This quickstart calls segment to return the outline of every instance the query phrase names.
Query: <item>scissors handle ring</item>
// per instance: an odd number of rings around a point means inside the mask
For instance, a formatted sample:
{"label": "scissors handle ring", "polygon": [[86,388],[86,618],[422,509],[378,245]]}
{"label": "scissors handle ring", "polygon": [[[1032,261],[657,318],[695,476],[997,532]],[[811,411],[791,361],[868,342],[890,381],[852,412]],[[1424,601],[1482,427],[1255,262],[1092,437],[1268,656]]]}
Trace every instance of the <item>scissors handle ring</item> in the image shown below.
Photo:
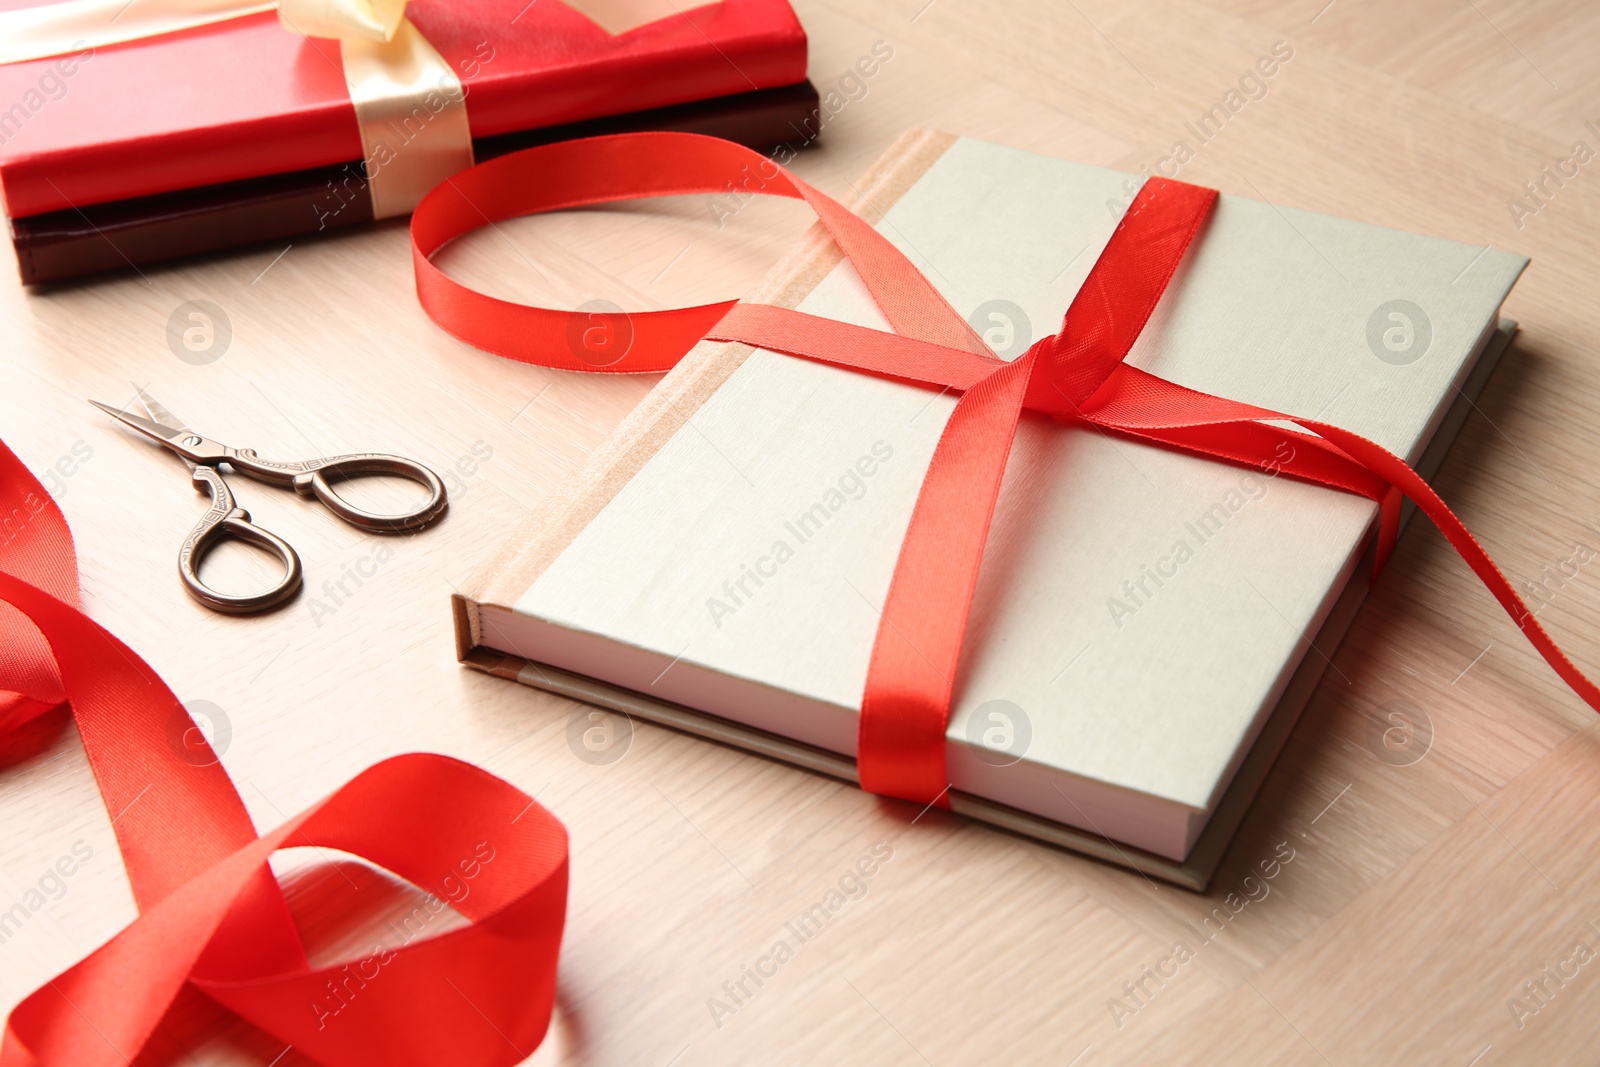
{"label": "scissors handle ring", "polygon": [[[291,485],[301,495],[318,499],[340,518],[354,526],[376,532],[397,532],[417,530],[441,517],[448,507],[445,485],[428,466],[403,457],[385,454],[352,454],[313,461],[293,477]],[[333,489],[328,478],[350,477],[365,474],[389,474],[417,482],[429,491],[429,499],[413,511],[400,514],[384,514],[367,511],[350,504]]]}
{"label": "scissors handle ring", "polygon": [[[178,570],[186,591],[201,604],[218,611],[231,614],[247,614],[275,608],[294,596],[302,584],[301,563],[293,548],[279,537],[253,524],[247,511],[236,506],[225,482],[214,468],[202,465],[196,468],[193,476],[196,483],[210,489],[213,504],[187,537],[179,551]],[[260,593],[235,595],[221,592],[205,584],[199,574],[200,565],[209,552],[225,540],[236,540],[257,546],[277,558],[284,568],[284,574],[276,585]]]}

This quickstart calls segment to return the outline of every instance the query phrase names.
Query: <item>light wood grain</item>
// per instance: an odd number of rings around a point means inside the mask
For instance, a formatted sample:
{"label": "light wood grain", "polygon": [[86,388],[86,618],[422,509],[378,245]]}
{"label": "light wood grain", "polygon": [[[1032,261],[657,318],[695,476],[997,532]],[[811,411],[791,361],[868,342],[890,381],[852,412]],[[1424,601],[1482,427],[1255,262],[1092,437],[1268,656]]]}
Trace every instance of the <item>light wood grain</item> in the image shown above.
{"label": "light wood grain", "polygon": [[[215,702],[232,728],[223,760],[259,825],[272,826],[387,754],[426,748],[474,760],[540,797],[572,831],[573,885],[557,1022],[536,1064],[989,1063],[1592,1063],[1600,1027],[1600,964],[1590,963],[1518,1023],[1507,1003],[1580,941],[1600,945],[1600,742],[1590,713],[1539,660],[1434,531],[1413,525],[1346,641],[1205,898],[937,813],[923,817],[822,778],[641,723],[621,761],[591,766],[567,747],[571,702],[461,669],[454,661],[448,593],[644,397],[652,381],[556,373],[496,359],[447,338],[416,308],[403,222],[325,241],[254,250],[36,292],[0,284],[5,369],[0,434],[38,472],[84,442],[93,452],[60,487],[77,542],[86,610],[137,648],[184,699]],[[1523,252],[1534,262],[1506,306],[1523,328],[1439,477],[1439,488],[1513,575],[1526,578],[1569,557],[1575,539],[1600,548],[1596,429],[1600,163],[1589,164],[1518,227],[1506,201],[1582,140],[1597,149],[1595,9],[1579,0],[1382,3],[1377,0],[1073,0],[801,0],[814,80],[825,93],[881,38],[896,54],[834,118],[796,171],[837,197],[906,126],[926,126],[1128,169],[1155,161],[1279,39],[1295,56],[1179,175],[1230,192]],[[173,575],[173,553],[201,507],[176,460],[114,429],[82,400],[126,401],[131,377],[200,429],[273,456],[379,448],[449,468],[480,442],[494,454],[454,486],[450,519],[418,537],[381,542],[394,552],[346,603],[314,620],[308,599],[377,545],[289,495],[242,481],[241,504],[303,552],[308,598],[263,619],[222,619],[191,604]],[[718,230],[703,199],[687,198],[501,224],[450,249],[448,269],[495,293],[531,301],[660,307],[746,292],[805,227],[802,207],[757,201]],[[94,856],[0,951],[0,1006],[8,1006],[114,934],[134,909],[82,750],[71,729],[38,732],[38,752],[0,770],[0,903],[19,895],[80,839]],[[894,849],[867,888],[719,1028],[706,1006],[879,841]],[[1600,668],[1600,565],[1590,565],[1540,614],[1581,663]],[[199,298],[224,307],[234,338],[214,364],[181,363],[164,339],[173,309]],[[326,957],[348,882],[315,869],[297,875],[295,896]],[[282,1049],[239,1030],[184,1035],[192,1063],[269,1063]],[[1209,942],[1194,932],[1283,842],[1295,857]],[[1427,755],[1406,765],[1375,740],[1398,700],[1432,729]],[[1182,939],[1195,954],[1130,1012],[1107,1007]]]}

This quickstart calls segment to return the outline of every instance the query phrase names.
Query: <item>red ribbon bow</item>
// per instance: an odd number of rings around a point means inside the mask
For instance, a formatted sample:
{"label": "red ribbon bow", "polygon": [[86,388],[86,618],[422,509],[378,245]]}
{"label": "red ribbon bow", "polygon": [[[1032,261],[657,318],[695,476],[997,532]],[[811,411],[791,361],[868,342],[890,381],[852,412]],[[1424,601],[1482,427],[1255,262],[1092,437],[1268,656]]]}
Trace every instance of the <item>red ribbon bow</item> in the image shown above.
{"label": "red ribbon bow", "polygon": [[[1413,500],[1436,524],[1554,669],[1591,707],[1600,710],[1600,691],[1561,652],[1470,532],[1407,463],[1370,440],[1332,425],[1200,393],[1129,366],[1125,358],[1215,201],[1215,191],[1154,177],[1146,183],[1121,221],[1065,316],[1062,332],[1042,339],[1011,364],[997,359],[911,262],[861,218],[759,154],[720,139],[688,134],[656,133],[612,136],[529,149],[476,166],[435,188],[412,215],[413,255],[419,300],[440,326],[473,345],[526,362],[576,371],[655,372],[667,370],[700,339],[734,341],[880,376],[962,391],[932,457],[902,545],[869,662],[858,732],[858,763],[862,788],[924,804],[946,802],[945,736],[961,644],[985,543],[1015,429],[1023,408],[1217,460],[1256,467],[1273,462],[1288,475],[1381,502],[1376,565],[1381,570],[1397,535],[1402,495]],[[669,311],[628,313],[633,343],[622,359],[600,368],[567,353],[572,314],[489,298],[450,279],[429,258],[448,241],[489,221],[638,197],[723,192],[753,170],[764,181],[759,193],[802,199],[814,210],[896,332],[881,332],[773,306],[727,302]],[[1301,430],[1279,428],[1267,420],[1292,420]]]}
{"label": "red ribbon bow", "polygon": [[[231,781],[175,696],[137,654],[79,610],[75,551],[65,519],[45,489],[4,445],[0,444],[0,601],[0,731],[9,731],[69,701],[125,862],[140,916],[106,944],[23,1000],[10,1014],[0,1050],[0,1067],[114,1067],[131,1062],[149,1043],[186,983],[316,1061],[334,1067],[376,1064],[516,1064],[532,1053],[549,1025],[567,888],[567,838],[562,824],[523,793],[478,768],[438,755],[408,754],[375,764],[313,807],[259,837]],[[472,925],[400,945],[380,944],[367,958],[312,968],[268,860],[276,849],[300,846],[336,849],[365,858],[450,902]]]}

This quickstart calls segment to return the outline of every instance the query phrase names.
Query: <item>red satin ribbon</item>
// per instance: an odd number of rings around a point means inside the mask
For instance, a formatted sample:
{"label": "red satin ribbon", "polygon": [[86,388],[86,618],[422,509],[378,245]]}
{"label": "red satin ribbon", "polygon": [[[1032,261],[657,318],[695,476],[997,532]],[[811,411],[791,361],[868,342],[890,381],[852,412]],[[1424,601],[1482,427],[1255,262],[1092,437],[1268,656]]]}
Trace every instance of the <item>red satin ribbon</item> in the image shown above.
{"label": "red satin ribbon", "polygon": [[[857,747],[861,784],[868,790],[925,804],[946,802],[945,735],[961,643],[993,510],[1020,412],[1026,409],[1229,463],[1277,467],[1290,476],[1380,501],[1377,568],[1381,569],[1395,542],[1402,496],[1412,498],[1439,528],[1558,674],[1593,708],[1600,711],[1600,692],[1559,649],[1487,554],[1448,507],[1405,462],[1375,443],[1338,427],[1189,390],[1122,362],[1216,199],[1214,191],[1154,177],[1136,197],[1069,309],[1060,333],[1042,339],[1009,365],[995,358],[913,264],[862,219],[758,153],[718,139],[688,134],[648,133],[597,138],[524,150],[475,167],[438,186],[412,215],[413,254],[418,294],[425,309],[447,331],[476,346],[526,362],[579,371],[640,372],[668,370],[701,337],[750,345],[877,375],[961,391],[922,484],[881,615],[863,695]],[[515,216],[648,196],[721,192],[753,173],[765,182],[756,192],[805,200],[857,271],[895,333],[865,329],[773,306],[727,302],[667,311],[628,313],[633,344],[619,360],[602,367],[574,352],[569,331],[575,314],[496,300],[452,281],[430,259],[444,244],[475,227]],[[1271,426],[1273,419],[1291,419],[1306,432]]]}
{"label": "red satin ribbon", "polygon": [[[11,1012],[0,1049],[0,1067],[111,1067],[128,1064],[146,1047],[186,982],[303,1054],[330,1067],[367,1065],[516,1064],[531,1054],[549,1025],[567,887],[567,845],[564,827],[522,792],[477,768],[439,755],[409,754],[382,761],[269,834],[258,836],[232,783],[174,695],[138,655],[79,610],[75,553],[65,520],[48,493],[9,450],[0,448],[0,686],[0,727],[9,731],[68,700],[112,823],[139,911],[138,918],[95,952],[27,997]],[[267,860],[276,849],[304,845],[359,855],[451,903],[473,924],[330,967],[312,968]]]}

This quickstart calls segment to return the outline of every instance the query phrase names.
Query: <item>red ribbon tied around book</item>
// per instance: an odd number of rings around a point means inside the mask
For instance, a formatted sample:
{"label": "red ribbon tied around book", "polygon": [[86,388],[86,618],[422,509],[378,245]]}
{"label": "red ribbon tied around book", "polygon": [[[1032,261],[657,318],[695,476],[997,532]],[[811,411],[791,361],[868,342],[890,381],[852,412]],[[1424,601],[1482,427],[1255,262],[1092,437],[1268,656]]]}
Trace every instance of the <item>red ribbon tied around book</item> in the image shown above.
{"label": "red ribbon tied around book", "polygon": [[[0,730],[10,732],[68,701],[123,855],[139,916],[110,941],[24,999],[11,1013],[0,1049],[0,1067],[123,1067],[147,1049],[160,1060],[166,1043],[154,1035],[186,984],[327,1067],[519,1064],[541,1042],[551,1015],[567,889],[567,839],[563,825],[525,794],[482,770],[443,756],[410,753],[381,762],[274,830],[258,836],[231,781],[182,705],[142,658],[79,610],[75,551],[65,519],[47,492],[10,450],[0,443]],[[425,906],[432,916],[449,900],[472,924],[398,946],[380,942],[367,957],[313,966],[268,861],[274,850],[306,845],[358,855],[434,894]]]}
{"label": "red ribbon tied around book", "polygon": [[[996,357],[908,259],[865,221],[762,155],[719,139],[688,134],[650,133],[604,137],[524,150],[458,173],[427,196],[412,216],[413,255],[419,299],[429,314],[452,335],[502,356],[561,369],[616,372],[665,372],[700,339],[736,342],[871,374],[961,393],[936,446],[903,540],[869,661],[858,729],[858,768],[863,789],[924,804],[947,804],[945,738],[960,649],[990,523],[1015,430],[1023,409],[1229,463],[1255,467],[1271,462],[1291,476],[1380,502],[1376,558],[1380,570],[1397,537],[1402,497],[1409,497],[1435,523],[1557,673],[1590,707],[1600,711],[1600,690],[1562,653],[1479,543],[1415,471],[1380,445],[1334,425],[1199,393],[1123,362],[1215,202],[1216,191],[1155,177],[1147,181],[1125,214],[1065,315],[1063,327],[1008,364]],[[621,358],[600,368],[571,355],[567,332],[575,314],[489,298],[449,278],[429,258],[449,241],[473,228],[514,216],[635,198],[744,189],[752,170],[764,182],[757,192],[805,200],[859,276],[895,332],[872,330],[774,306],[733,302],[627,315],[632,343]],[[1285,429],[1268,420],[1291,420],[1299,429]]]}

